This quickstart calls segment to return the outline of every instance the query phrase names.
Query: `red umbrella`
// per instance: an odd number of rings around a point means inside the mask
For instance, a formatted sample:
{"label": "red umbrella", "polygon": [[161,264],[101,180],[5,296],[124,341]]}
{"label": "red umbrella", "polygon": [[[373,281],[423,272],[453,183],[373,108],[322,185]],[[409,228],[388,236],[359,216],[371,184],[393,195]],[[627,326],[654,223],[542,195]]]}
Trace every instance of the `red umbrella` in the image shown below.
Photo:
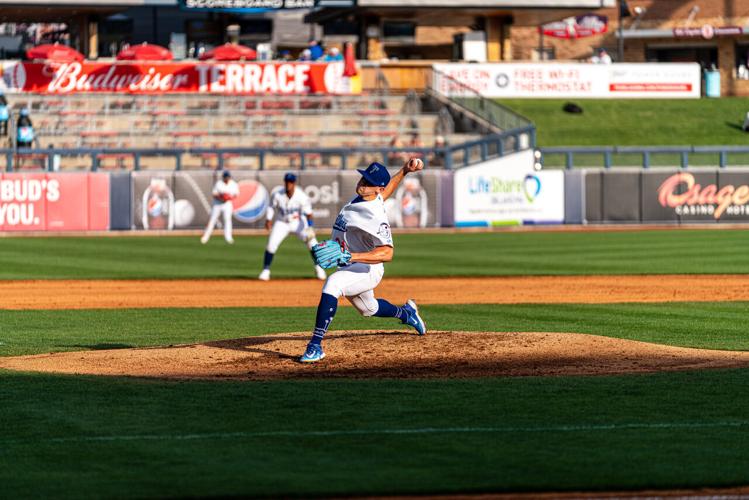
{"label": "red umbrella", "polygon": [[356,76],[358,72],[355,59],[353,43],[347,42],[344,49],[344,69],[343,76],[350,77]]}
{"label": "red umbrella", "polygon": [[211,59],[221,61],[255,60],[257,56],[256,51],[248,47],[237,44],[226,43],[225,44],[205,52],[200,56],[200,60],[206,60]]}
{"label": "red umbrella", "polygon": [[75,61],[80,62],[85,59],[84,55],[73,48],[56,43],[54,44],[45,44],[37,46],[27,50],[26,54],[28,59],[40,59],[61,62],[71,62]]}
{"label": "red umbrella", "polygon": [[173,55],[168,49],[158,45],[153,44],[143,43],[144,44],[134,45],[129,47],[119,52],[116,57],[119,60],[138,60],[161,61],[173,60]]}

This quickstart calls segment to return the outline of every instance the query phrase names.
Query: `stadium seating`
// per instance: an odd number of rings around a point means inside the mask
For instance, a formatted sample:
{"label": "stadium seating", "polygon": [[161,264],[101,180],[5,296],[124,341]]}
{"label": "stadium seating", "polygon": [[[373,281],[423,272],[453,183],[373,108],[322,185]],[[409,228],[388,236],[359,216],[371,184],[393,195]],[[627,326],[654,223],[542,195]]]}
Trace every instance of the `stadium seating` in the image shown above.
{"label": "stadium seating", "polygon": [[[393,137],[400,137],[405,144],[410,136],[418,134],[420,141],[429,147],[435,141],[438,113],[405,114],[407,97],[371,95],[337,96],[215,96],[206,95],[126,96],[118,94],[94,94],[63,97],[39,95],[12,96],[11,105],[16,110],[30,108],[41,148],[146,149],[180,149],[253,148],[268,149],[333,148],[389,148]],[[98,155],[98,168],[132,168],[132,155],[105,151]],[[204,151],[184,155],[181,168],[215,168],[217,155]],[[265,159],[265,168],[287,168],[300,166],[299,153],[268,153]],[[343,161],[335,155],[313,154],[305,157],[307,167],[341,167]],[[256,158],[243,158],[237,154],[228,154],[223,158],[244,168],[260,168]],[[159,157],[142,159],[141,168],[174,168],[171,162]],[[353,153],[346,165],[352,168],[372,159],[382,159],[382,155]],[[61,160],[63,168],[88,168],[91,163],[84,158],[66,157]],[[477,137],[467,134],[448,136],[448,143],[459,143]]]}

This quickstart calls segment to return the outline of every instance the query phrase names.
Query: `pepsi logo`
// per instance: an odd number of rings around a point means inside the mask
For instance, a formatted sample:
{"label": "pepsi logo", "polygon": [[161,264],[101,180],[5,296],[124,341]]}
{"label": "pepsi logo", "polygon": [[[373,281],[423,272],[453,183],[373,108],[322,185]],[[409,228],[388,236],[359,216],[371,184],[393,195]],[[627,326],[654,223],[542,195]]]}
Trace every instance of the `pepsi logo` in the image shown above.
{"label": "pepsi logo", "polygon": [[233,201],[234,209],[233,214],[236,219],[242,222],[249,223],[253,222],[264,216],[269,204],[269,194],[266,188],[259,182],[255,180],[243,180],[238,182],[239,188],[239,195]]}

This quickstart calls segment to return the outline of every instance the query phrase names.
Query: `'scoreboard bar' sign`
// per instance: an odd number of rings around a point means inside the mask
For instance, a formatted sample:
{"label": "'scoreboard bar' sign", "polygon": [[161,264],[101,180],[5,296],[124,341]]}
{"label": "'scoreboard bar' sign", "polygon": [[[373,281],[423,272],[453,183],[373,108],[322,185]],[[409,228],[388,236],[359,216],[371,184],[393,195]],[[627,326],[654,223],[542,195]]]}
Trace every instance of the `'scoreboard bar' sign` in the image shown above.
{"label": "'scoreboard bar' sign", "polygon": [[183,8],[201,10],[221,10],[244,11],[260,11],[275,10],[298,9],[310,9],[315,7],[315,0],[182,0]]}

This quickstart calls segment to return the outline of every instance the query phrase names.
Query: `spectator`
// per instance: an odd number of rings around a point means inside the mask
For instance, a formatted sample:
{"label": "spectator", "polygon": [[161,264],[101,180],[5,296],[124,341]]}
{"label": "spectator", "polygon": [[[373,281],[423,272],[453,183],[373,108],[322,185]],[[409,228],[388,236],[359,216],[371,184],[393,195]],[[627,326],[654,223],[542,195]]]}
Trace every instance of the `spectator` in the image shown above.
{"label": "spectator", "polygon": [[310,61],[312,60],[311,56],[311,52],[310,49],[304,49],[301,53],[299,59],[299,61]]}
{"label": "spectator", "polygon": [[28,108],[24,108],[20,111],[17,126],[17,130],[16,143],[18,148],[31,148],[35,139],[35,135],[32,121],[31,121]]}
{"label": "spectator", "polygon": [[10,114],[7,101],[4,94],[0,91],[0,136],[4,137],[7,135],[8,123]]}
{"label": "spectator", "polygon": [[599,48],[595,54],[591,57],[590,62],[596,64],[612,64],[612,59],[605,49]]}
{"label": "spectator", "polygon": [[445,139],[443,135],[439,135],[435,137],[434,150],[429,160],[429,167],[433,166],[444,167],[446,164],[446,152],[442,149],[446,148],[447,144]]}
{"label": "spectator", "polygon": [[[426,147],[422,141],[419,136],[418,132],[412,133],[407,147],[412,147],[420,149]],[[413,157],[420,158],[424,155],[422,151],[413,151],[406,154],[409,159]]]}
{"label": "spectator", "polygon": [[[401,164],[405,161],[408,161],[409,157],[408,153],[404,151],[390,151],[387,156],[388,164],[391,165],[397,165]],[[404,147],[403,142],[397,137],[399,136],[394,136],[389,143],[389,147],[395,149],[400,149]]]}
{"label": "spectator", "polygon": [[324,50],[321,44],[317,40],[313,40],[309,42],[310,57],[312,61],[316,61],[322,58],[324,54]]}
{"label": "spectator", "polygon": [[328,62],[343,61],[343,56],[340,52],[340,51],[337,47],[333,47],[329,49],[327,54],[324,59],[325,62]]}
{"label": "spectator", "polygon": [[283,61],[292,61],[292,57],[290,51],[288,50],[282,50],[280,54],[279,59]]}

